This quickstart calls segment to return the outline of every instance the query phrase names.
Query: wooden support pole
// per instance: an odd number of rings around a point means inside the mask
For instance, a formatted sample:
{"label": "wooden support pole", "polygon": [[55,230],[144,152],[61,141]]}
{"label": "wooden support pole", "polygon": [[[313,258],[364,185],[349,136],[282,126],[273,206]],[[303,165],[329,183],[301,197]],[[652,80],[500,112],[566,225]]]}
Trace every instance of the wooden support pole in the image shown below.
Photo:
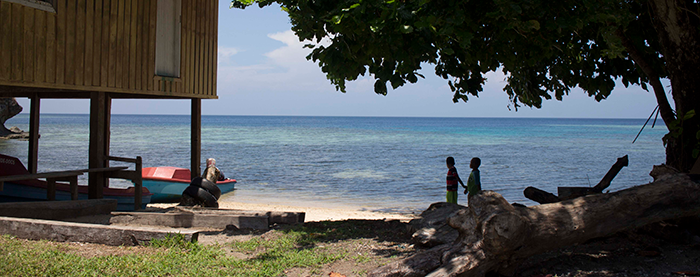
{"label": "wooden support pole", "polygon": [[[108,157],[110,156],[111,120],[111,103],[112,99],[110,93],[105,93],[105,101],[103,104],[104,112],[105,114],[102,123],[104,127],[102,131],[104,139],[103,142],[103,167],[110,167],[110,161]],[[109,187],[109,178],[103,173],[102,177],[104,181],[103,187]]]}
{"label": "wooden support pole", "polygon": [[71,200],[78,200],[79,191],[78,190],[78,177],[76,176],[72,176],[74,177],[70,178],[70,188]]}
{"label": "wooden support pole", "polygon": [[53,178],[48,178],[46,179],[47,185],[47,200],[52,201],[56,200],[55,199],[56,191],[56,180]]}
{"label": "wooden support pole", "polygon": [[62,177],[50,178],[46,178],[49,189],[53,192],[47,192],[48,200],[55,200],[55,181],[68,181],[70,185],[69,188],[69,192],[71,196],[71,200],[78,200],[79,191],[78,190],[78,174]]}
{"label": "wooden support pole", "polygon": [[[106,167],[105,142],[105,135],[109,127],[104,124],[107,116],[107,112],[105,108],[108,102],[105,93],[96,92],[92,92],[90,102],[90,131],[89,154],[89,168],[99,168]],[[103,198],[103,188],[105,184],[104,172],[90,172],[88,179],[88,199],[99,199]]]}
{"label": "wooden support pole", "polygon": [[29,173],[33,174],[37,173],[38,155],[38,146],[40,118],[40,99],[36,93],[29,99],[31,100],[30,109],[30,122],[28,154],[28,169]]}
{"label": "wooden support pole", "polygon": [[104,168],[88,169],[88,172],[104,172],[106,178],[118,178],[130,180],[134,183],[134,203],[135,207],[134,210],[140,210],[142,205],[143,188],[142,175],[142,160],[141,156],[137,156],[135,159],[111,156],[106,156],[107,160],[131,163],[135,163],[135,170],[133,171],[125,170],[129,167],[112,167]]}
{"label": "wooden support pole", "polygon": [[191,120],[191,177],[192,179],[200,175],[201,149],[201,99],[192,99]]}
{"label": "wooden support pole", "polygon": [[142,199],[142,190],[143,192],[142,185],[142,160],[141,156],[137,156],[136,161],[134,177],[132,180],[134,182],[135,186],[134,204],[135,204],[134,210],[137,211],[141,209]]}

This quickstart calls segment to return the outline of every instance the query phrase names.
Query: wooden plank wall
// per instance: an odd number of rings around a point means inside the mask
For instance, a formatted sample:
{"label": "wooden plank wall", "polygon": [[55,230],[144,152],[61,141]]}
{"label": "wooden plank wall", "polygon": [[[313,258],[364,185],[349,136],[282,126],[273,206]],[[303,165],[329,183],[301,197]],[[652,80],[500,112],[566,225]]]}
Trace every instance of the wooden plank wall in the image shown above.
{"label": "wooden plank wall", "polygon": [[218,21],[218,0],[182,0],[181,57],[181,72],[179,78],[155,76],[155,40],[157,0],[55,0],[56,14],[0,0],[0,85],[11,86],[62,89],[58,94],[74,91],[100,91],[118,93],[139,94],[145,96],[166,96],[196,98],[216,98],[216,77]]}

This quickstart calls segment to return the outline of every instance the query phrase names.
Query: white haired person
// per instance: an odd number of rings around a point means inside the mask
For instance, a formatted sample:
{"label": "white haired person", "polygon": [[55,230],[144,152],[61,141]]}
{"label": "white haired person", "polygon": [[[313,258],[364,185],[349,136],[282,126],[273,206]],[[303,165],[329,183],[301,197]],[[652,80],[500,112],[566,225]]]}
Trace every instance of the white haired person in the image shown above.
{"label": "white haired person", "polygon": [[206,179],[210,181],[215,184],[216,184],[217,181],[225,180],[225,176],[224,175],[216,166],[216,160],[213,158],[208,158],[206,161],[206,166],[207,166],[202,175],[202,178]]}

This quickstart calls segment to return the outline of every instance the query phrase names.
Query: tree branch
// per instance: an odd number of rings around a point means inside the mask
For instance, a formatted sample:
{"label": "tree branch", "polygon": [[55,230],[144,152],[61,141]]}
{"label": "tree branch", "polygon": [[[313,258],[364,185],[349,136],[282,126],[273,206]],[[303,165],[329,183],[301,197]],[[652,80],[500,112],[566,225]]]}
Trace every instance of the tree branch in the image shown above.
{"label": "tree branch", "polygon": [[667,127],[676,117],[670,105],[666,95],[658,73],[654,69],[646,60],[640,52],[624,33],[622,29],[618,28],[614,34],[621,40],[623,45],[629,53],[632,59],[642,70],[646,74],[653,89],[659,106],[661,116]]}

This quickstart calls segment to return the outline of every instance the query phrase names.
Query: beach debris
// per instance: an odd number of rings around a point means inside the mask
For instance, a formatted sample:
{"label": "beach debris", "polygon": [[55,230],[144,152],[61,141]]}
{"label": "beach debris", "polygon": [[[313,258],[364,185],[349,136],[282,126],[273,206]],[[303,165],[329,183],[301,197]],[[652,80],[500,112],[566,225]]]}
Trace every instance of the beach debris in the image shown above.
{"label": "beach debris", "polygon": [[468,208],[454,212],[446,222],[460,233],[457,240],[451,243],[439,245],[402,260],[388,264],[369,272],[368,276],[484,276],[490,272],[509,276],[518,271],[522,261],[534,255],[641,227],[657,222],[700,215],[700,187],[685,174],[675,174],[666,176],[654,182],[611,193],[597,194],[546,205],[538,205],[524,208],[511,205],[499,194],[493,191],[484,190],[469,199]]}
{"label": "beach debris", "polygon": [[525,197],[538,203],[543,204],[554,203],[587,195],[601,193],[610,186],[611,182],[621,170],[621,169],[629,164],[628,155],[623,156],[617,159],[617,160],[597,185],[593,187],[558,187],[558,196],[540,189],[533,187],[527,187],[523,192]]}
{"label": "beach debris", "polygon": [[221,195],[221,191],[216,184],[206,179],[199,177],[197,177],[192,180],[190,185],[183,191],[179,206],[194,206],[198,205],[204,207],[217,208],[219,207],[218,200]]}
{"label": "beach debris", "polygon": [[330,272],[329,275],[331,277],[345,277],[347,276],[336,272]]}

